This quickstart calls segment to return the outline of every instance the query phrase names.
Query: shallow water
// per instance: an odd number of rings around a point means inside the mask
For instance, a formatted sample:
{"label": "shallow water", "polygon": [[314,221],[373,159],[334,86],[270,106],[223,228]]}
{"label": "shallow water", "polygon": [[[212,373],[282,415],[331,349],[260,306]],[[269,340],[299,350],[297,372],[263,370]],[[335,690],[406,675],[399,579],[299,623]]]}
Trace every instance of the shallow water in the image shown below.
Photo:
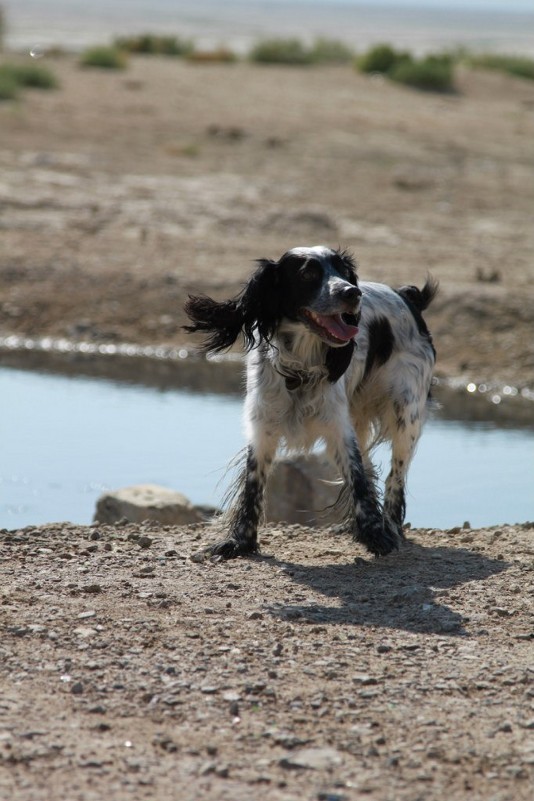
{"label": "shallow water", "polygon": [[[195,503],[219,505],[228,481],[227,465],[244,444],[241,426],[241,400],[235,397],[173,389],[163,390],[100,379],[61,376],[6,368],[0,370],[2,460],[0,466],[0,527],[12,528],[61,520],[83,523],[91,522],[97,498],[103,491],[140,483],[154,483],[178,489]],[[437,418],[427,424],[410,472],[407,520],[416,526],[449,528],[468,520],[473,527],[534,519],[532,484],[534,461],[534,431],[521,429],[500,429],[488,423],[471,424]]]}

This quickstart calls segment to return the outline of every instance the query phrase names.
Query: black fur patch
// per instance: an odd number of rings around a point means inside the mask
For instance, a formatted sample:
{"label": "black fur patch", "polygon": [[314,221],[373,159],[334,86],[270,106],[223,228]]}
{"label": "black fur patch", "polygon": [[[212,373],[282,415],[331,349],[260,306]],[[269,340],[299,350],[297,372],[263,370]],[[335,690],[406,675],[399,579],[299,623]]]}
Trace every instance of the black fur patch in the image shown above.
{"label": "black fur patch", "polygon": [[382,365],[386,363],[392,354],[394,346],[394,335],[389,321],[385,317],[380,317],[372,320],[369,325],[369,335],[368,348],[363,379],[365,380],[374,368]]}
{"label": "black fur patch", "polygon": [[345,372],[348,368],[352,357],[355,345],[354,341],[350,340],[346,346],[337,348],[329,347],[326,354],[325,362],[328,372],[328,379],[331,383],[335,383]]}
{"label": "black fur patch", "polygon": [[432,348],[434,356],[436,356],[436,352],[430,332],[426,323],[422,315],[422,311],[428,307],[437,293],[439,284],[429,279],[421,290],[414,286],[405,286],[399,289],[397,293],[403,300],[413,316],[420,335],[427,339]]}

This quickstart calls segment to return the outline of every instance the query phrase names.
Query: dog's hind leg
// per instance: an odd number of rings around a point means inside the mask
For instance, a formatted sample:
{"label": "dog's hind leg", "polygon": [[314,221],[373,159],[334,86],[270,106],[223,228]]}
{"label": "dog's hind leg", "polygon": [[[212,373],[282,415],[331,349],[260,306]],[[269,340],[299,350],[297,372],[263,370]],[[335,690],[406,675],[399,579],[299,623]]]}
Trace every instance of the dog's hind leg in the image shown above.
{"label": "dog's hind leg", "polygon": [[406,483],[407,473],[415,451],[416,446],[421,434],[425,413],[424,403],[414,400],[414,402],[406,405],[393,402],[395,413],[395,422],[392,427],[391,444],[391,468],[385,482],[384,503],[384,521],[395,529],[399,538],[404,540],[403,525],[406,509]]}

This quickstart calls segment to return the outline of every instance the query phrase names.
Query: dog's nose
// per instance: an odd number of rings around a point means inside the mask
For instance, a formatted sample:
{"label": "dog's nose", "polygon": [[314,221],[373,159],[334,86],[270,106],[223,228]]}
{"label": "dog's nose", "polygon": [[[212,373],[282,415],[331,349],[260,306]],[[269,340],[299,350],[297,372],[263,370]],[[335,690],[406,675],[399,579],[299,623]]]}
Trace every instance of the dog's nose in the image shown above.
{"label": "dog's nose", "polygon": [[351,285],[348,286],[343,289],[343,300],[348,303],[354,305],[358,302],[361,297],[362,293],[358,287]]}

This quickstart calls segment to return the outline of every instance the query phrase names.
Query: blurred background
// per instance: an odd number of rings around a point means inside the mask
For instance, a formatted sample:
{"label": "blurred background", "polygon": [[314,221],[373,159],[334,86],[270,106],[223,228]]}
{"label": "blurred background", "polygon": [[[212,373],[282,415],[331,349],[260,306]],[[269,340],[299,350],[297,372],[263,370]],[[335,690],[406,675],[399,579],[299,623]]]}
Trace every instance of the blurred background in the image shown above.
{"label": "blurred background", "polygon": [[397,285],[422,282],[429,271],[441,282],[441,293],[427,315],[438,349],[437,388],[443,408],[424,436],[411,473],[408,518],[416,525],[490,524],[532,518],[534,363],[534,225],[534,12],[530,2],[420,0],[359,3],[348,0],[105,0],[4,0],[0,5],[0,368],[3,405],[0,435],[5,450],[0,468],[0,526],[12,527],[65,518],[88,523],[99,494],[125,484],[153,482],[181,489],[196,503],[218,505],[225,464],[242,445],[239,364],[203,369],[184,330],[183,298],[199,290],[223,298],[238,292],[257,257],[277,257],[289,247],[322,243],[349,248],[357,257],[361,277]]}
{"label": "blurred background", "polygon": [[4,0],[3,5],[10,21],[6,39],[8,46],[19,50],[57,45],[71,49],[78,49],[119,36],[145,33],[149,30],[162,35],[176,33],[195,38],[198,47],[211,49],[223,45],[244,55],[260,36],[299,36],[306,40],[327,36],[337,38],[352,47],[364,48],[387,41],[400,47],[408,47],[419,54],[433,49],[463,45],[477,49],[490,49],[497,52],[532,52],[532,33],[528,26],[533,10],[529,0],[412,0],[378,0],[363,2],[356,0],[229,0],[223,3],[213,0],[153,0],[96,0],[89,4],[76,0]]}

